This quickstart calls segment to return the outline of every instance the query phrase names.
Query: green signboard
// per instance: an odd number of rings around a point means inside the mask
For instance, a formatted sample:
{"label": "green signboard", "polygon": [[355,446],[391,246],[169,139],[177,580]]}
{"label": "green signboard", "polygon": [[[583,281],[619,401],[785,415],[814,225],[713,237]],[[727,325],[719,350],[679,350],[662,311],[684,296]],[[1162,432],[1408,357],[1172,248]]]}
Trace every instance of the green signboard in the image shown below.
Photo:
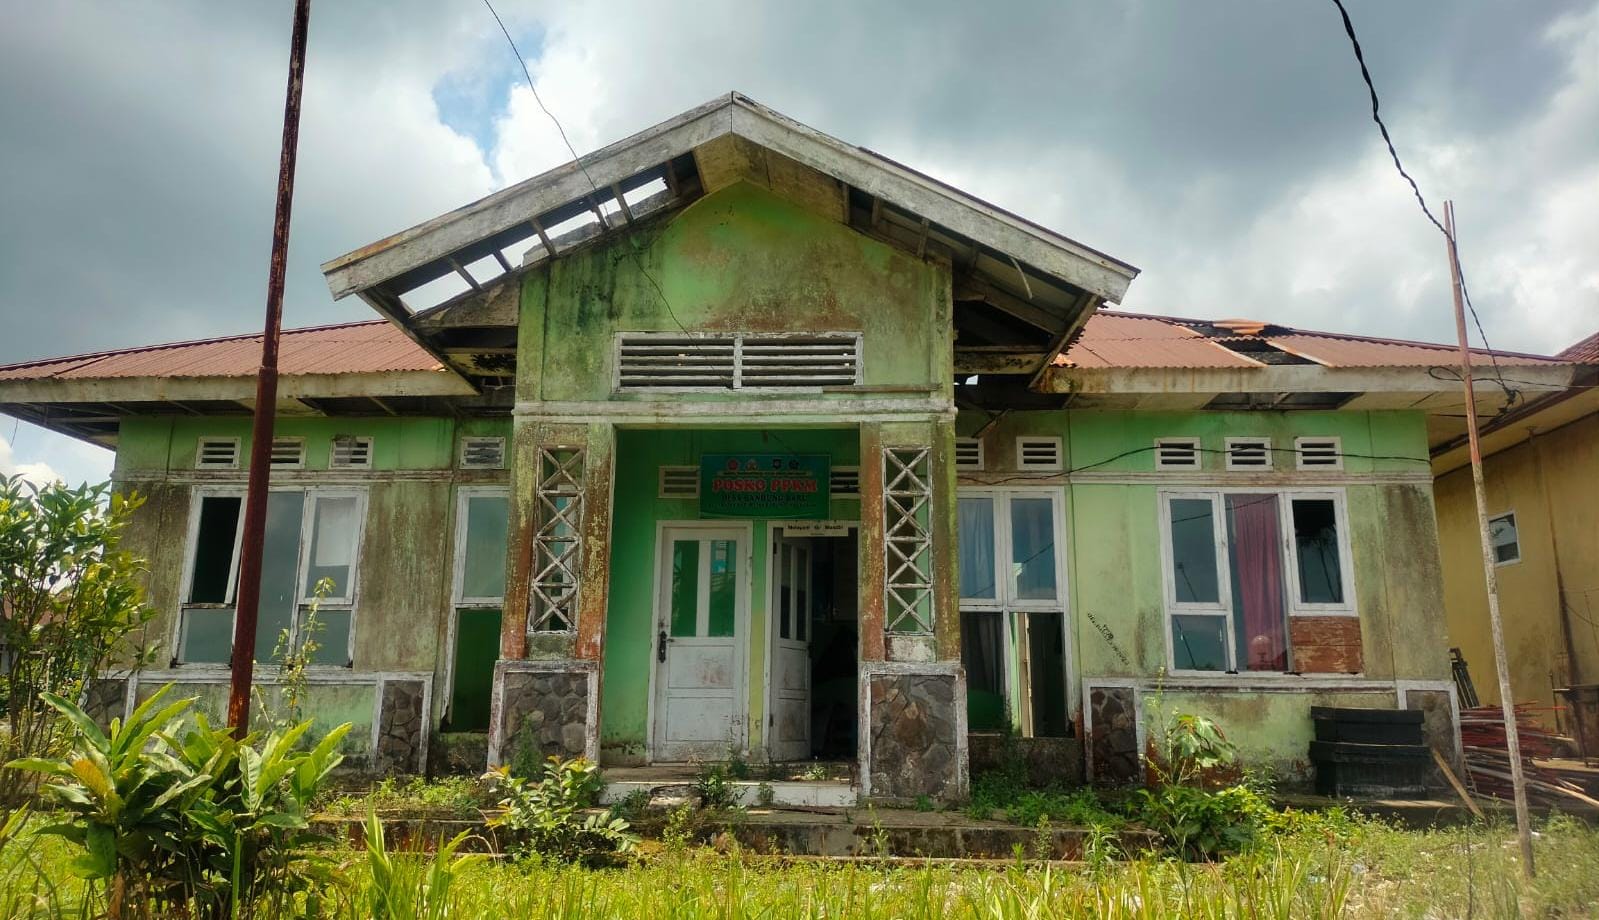
{"label": "green signboard", "polygon": [[703,454],[700,465],[700,516],[715,518],[825,519],[829,516],[830,456],[824,455],[771,454]]}

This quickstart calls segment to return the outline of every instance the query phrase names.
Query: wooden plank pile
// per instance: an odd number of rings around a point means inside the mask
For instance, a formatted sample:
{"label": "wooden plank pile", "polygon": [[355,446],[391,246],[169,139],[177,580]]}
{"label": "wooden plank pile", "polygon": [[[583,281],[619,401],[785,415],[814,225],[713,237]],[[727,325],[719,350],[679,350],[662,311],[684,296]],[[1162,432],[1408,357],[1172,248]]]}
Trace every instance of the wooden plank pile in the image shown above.
{"label": "wooden plank pile", "polygon": [[[1538,762],[1556,756],[1562,749],[1562,738],[1539,726],[1536,714],[1542,711],[1528,703],[1515,706],[1520,752],[1529,801],[1547,805],[1571,805],[1576,803],[1599,808],[1599,802],[1574,780],[1569,772]],[[1461,734],[1468,779],[1476,794],[1506,800],[1513,799],[1511,762],[1507,749],[1507,737],[1501,709],[1495,704],[1461,711]]]}

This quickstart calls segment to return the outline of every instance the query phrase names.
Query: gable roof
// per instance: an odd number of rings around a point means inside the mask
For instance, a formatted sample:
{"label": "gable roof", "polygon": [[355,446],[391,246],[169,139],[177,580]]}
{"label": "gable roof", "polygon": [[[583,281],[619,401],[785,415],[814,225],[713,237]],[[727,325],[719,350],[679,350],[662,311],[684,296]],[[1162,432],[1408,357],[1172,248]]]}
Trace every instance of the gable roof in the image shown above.
{"label": "gable roof", "polygon": [[1576,343],[1559,353],[1556,357],[1569,361],[1584,363],[1599,364],[1599,332],[1596,333]]}

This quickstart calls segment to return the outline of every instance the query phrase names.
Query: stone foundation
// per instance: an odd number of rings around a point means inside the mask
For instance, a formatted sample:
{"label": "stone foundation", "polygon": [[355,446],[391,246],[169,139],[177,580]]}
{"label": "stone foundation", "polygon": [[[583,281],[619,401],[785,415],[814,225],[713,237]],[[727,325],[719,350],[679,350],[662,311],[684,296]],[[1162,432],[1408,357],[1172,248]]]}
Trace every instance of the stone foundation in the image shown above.
{"label": "stone foundation", "polygon": [[489,753],[492,764],[522,761],[536,765],[551,756],[597,758],[597,672],[591,662],[581,661],[501,661],[497,666],[495,701]]}
{"label": "stone foundation", "polygon": [[958,669],[952,667],[935,670],[898,669],[864,674],[866,710],[863,766],[869,797],[912,800],[922,796],[947,801],[965,797],[967,784],[964,680]]}
{"label": "stone foundation", "polygon": [[427,683],[421,680],[387,679],[379,684],[380,703],[376,746],[373,753],[373,770],[378,773],[422,773],[425,767],[426,705]]}
{"label": "stone foundation", "polygon": [[94,677],[89,679],[86,689],[84,711],[102,729],[107,729],[112,718],[123,718],[126,713],[126,695],[128,682],[127,678]]}
{"label": "stone foundation", "polygon": [[1090,775],[1096,785],[1119,785],[1143,781],[1143,775],[1138,738],[1139,717],[1135,689],[1131,687],[1100,687],[1091,687],[1089,695],[1090,727],[1088,734]]}

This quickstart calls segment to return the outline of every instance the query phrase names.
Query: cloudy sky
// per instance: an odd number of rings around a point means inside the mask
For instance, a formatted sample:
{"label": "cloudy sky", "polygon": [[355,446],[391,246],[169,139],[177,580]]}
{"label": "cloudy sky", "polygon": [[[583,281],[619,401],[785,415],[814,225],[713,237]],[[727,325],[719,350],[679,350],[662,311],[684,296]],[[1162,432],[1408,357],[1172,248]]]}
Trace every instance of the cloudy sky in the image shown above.
{"label": "cloudy sky", "polygon": [[[735,88],[822,131],[878,150],[1142,267],[1125,308],[1187,316],[1260,318],[1314,328],[1447,341],[1453,334],[1442,244],[1385,158],[1341,23],[1331,2],[1086,2],[970,3],[558,2],[498,0],[545,99],[584,152]],[[262,315],[290,17],[289,0],[1,3],[6,27],[0,30],[0,362],[254,330]],[[1400,151],[1434,204],[1456,199],[1468,278],[1493,345],[1552,352],[1599,326],[1599,4],[1349,0]],[[313,11],[286,309],[290,326],[369,318],[358,300],[333,303],[317,269],[320,262],[553,166],[567,157],[481,0],[318,0]],[[110,453],[0,418],[0,470],[96,479],[110,470]]]}

